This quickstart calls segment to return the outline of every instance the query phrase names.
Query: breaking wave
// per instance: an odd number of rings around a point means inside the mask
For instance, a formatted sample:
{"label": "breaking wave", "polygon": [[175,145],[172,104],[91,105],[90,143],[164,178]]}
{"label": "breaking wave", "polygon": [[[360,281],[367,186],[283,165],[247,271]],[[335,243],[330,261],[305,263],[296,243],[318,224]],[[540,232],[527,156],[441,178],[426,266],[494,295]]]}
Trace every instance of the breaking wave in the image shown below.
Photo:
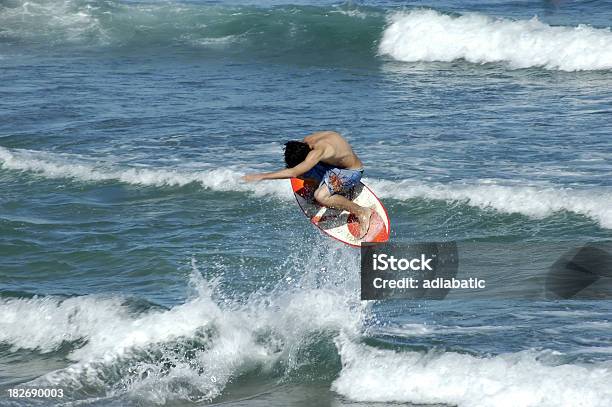
{"label": "breaking wave", "polygon": [[[224,394],[240,379],[243,386],[256,375],[259,379],[255,386],[260,391],[263,377],[271,387],[297,376],[302,383],[323,379],[332,383],[332,390],[352,400],[380,402],[444,403],[468,407],[507,406],[607,406],[612,398],[612,368],[604,362],[586,365],[562,364],[541,356],[547,352],[535,350],[481,357],[451,351],[433,350],[422,352],[381,349],[365,343],[368,307],[359,301],[354,276],[359,262],[351,252],[330,250],[325,260],[313,255],[314,261],[292,268],[294,280],[285,278],[272,292],[256,292],[245,301],[234,301],[219,290],[219,280],[203,278],[195,267],[190,279],[191,294],[185,302],[166,309],[154,307],[134,312],[126,298],[101,296],[12,298],[0,299],[0,342],[15,353],[33,351],[45,354],[67,351],[68,366],[50,372],[25,384],[34,387],[50,386],[63,388],[74,400],[126,397],[140,403],[161,405],[174,401],[210,401]],[[326,273],[328,290],[313,282],[320,279],[318,263],[334,264],[333,273]]]}
{"label": "breaking wave", "polygon": [[354,400],[376,402],[440,403],[457,405],[463,407],[499,407],[510,406],[533,407],[580,406],[603,407],[608,405],[612,399],[612,390],[609,385],[612,378],[612,371],[609,366],[548,365],[539,360],[536,351],[527,351],[485,358],[452,352],[423,354],[416,352],[402,352],[376,349],[339,337],[336,341],[342,358],[343,366],[340,376],[333,384],[334,390]]}
{"label": "breaking wave", "polygon": [[582,189],[554,186],[538,186],[506,185],[491,183],[472,183],[428,184],[405,180],[401,181],[373,180],[372,185],[380,197],[386,197],[402,200],[421,198],[454,202],[462,202],[468,205],[484,209],[493,209],[503,213],[519,213],[532,218],[540,219],[560,211],[568,211],[583,215],[595,220],[604,228],[612,229],[612,208],[609,203],[612,199],[612,191],[603,187]]}
{"label": "breaking wave", "polygon": [[599,29],[583,25],[574,27],[551,26],[539,21],[536,16],[530,20],[511,20],[495,18],[480,14],[474,13],[457,16],[446,15],[432,10],[417,10],[409,12],[402,12],[391,15],[379,46],[379,52],[400,61],[440,61],[447,62],[461,59],[478,64],[497,62],[503,62],[514,68],[542,67],[546,69],[567,71],[604,70],[612,69],[612,33],[609,28]]}
{"label": "breaking wave", "polygon": [[0,3],[0,41],[18,45],[64,46],[77,45],[92,48],[125,48],[142,50],[159,47],[166,51],[177,48],[187,49],[195,55],[205,55],[218,52],[244,57],[281,59],[287,61],[358,65],[377,63],[377,54],[387,55],[398,61],[452,61],[461,59],[478,64],[501,62],[512,68],[540,67],[552,70],[573,71],[612,70],[612,33],[609,28],[594,28],[587,25],[569,26],[551,26],[535,18],[528,20],[514,20],[495,18],[476,13],[449,15],[434,10],[418,9],[405,11],[365,6],[306,6],[290,5],[267,7],[200,4],[191,2],[124,2],[113,0],[10,0]]}
{"label": "breaking wave", "polygon": [[99,164],[85,158],[72,155],[56,154],[30,150],[0,148],[0,167],[6,169],[31,172],[47,178],[65,178],[88,182],[102,182],[111,181],[144,186],[156,186],[179,187],[194,183],[198,184],[205,188],[218,191],[225,191],[252,192],[256,194],[272,194],[278,197],[291,197],[291,191],[289,187],[284,188],[277,183],[273,183],[271,188],[261,189],[255,184],[247,184],[239,180],[242,174],[234,170],[227,168],[204,170],[203,171],[149,168],[122,167],[114,165]]}
{"label": "breaking wave", "polygon": [[[594,219],[603,228],[612,229],[612,191],[604,187],[576,188],[553,186],[505,185],[491,182],[483,183],[427,183],[410,180],[395,181],[374,179],[365,179],[365,183],[372,186],[379,197],[399,200],[422,199],[461,203],[483,209],[491,209],[504,213],[518,213],[533,218],[543,218],[560,211],[569,211]],[[191,169],[168,169],[151,167],[137,168],[96,162],[78,156],[19,149],[0,148],[0,169],[29,172],[46,178],[69,179],[87,182],[118,182],[135,185],[163,187],[179,187],[191,184],[198,184],[207,189],[218,191],[250,192],[258,196],[268,195],[285,200],[292,200],[292,194],[288,182],[274,181],[263,183],[245,183],[241,180],[242,172],[229,168],[205,169],[199,171]]]}
{"label": "breaking wave", "polygon": [[[144,310],[135,311],[127,298],[115,296],[46,297],[22,298],[0,298],[0,345],[8,345],[11,352],[33,351],[45,354],[67,352],[68,366],[48,373],[25,384],[29,386],[60,386],[76,400],[93,396],[106,398],[124,396],[149,404],[164,404],[173,400],[207,401],[219,396],[228,384],[245,374],[255,372],[266,377],[272,383],[288,375],[299,375],[302,368],[318,364],[318,358],[310,359],[304,350],[327,345],[333,347],[332,335],[341,331],[353,337],[359,331],[361,315],[355,289],[347,271],[357,267],[354,256],[344,253],[327,253],[329,262],[344,254],[342,262],[347,268],[335,270],[336,290],[332,291],[310,284],[308,280],[316,266],[302,263],[300,268],[293,268],[275,288],[274,296],[264,292],[254,293],[246,303],[219,290],[220,278],[206,280],[201,275],[194,260],[190,283],[190,295],[185,302],[167,309],[151,306]],[[317,255],[312,257],[315,262],[320,260]]]}

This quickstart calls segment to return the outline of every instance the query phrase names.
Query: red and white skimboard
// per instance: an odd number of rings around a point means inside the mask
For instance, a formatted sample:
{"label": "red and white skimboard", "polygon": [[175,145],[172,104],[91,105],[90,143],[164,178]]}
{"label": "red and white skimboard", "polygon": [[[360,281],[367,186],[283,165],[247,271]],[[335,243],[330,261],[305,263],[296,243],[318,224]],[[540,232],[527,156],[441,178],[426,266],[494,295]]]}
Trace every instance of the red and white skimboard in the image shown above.
{"label": "red and white skimboard", "polygon": [[291,185],[298,204],[306,216],[310,219],[312,223],[329,236],[353,247],[360,247],[363,242],[385,242],[389,240],[390,226],[389,218],[386,210],[376,195],[366,186],[360,182],[353,190],[351,200],[362,207],[372,207],[374,211],[371,218],[369,230],[364,237],[358,239],[359,231],[359,224],[356,217],[348,212],[321,206],[315,201],[313,196],[318,184],[312,183],[296,178],[291,178]]}

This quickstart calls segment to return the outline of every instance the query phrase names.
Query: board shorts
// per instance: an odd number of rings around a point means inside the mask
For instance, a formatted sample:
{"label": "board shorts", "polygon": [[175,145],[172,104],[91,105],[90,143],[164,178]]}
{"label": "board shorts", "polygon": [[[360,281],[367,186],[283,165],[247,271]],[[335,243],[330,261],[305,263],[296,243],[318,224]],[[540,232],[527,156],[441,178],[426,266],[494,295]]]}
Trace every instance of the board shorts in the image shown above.
{"label": "board shorts", "polygon": [[[325,184],[327,187],[331,195],[338,194],[345,194],[350,192],[354,187],[360,183],[363,173],[363,168],[357,169],[341,169],[325,163],[318,163],[310,170],[302,175],[301,178],[316,179],[320,186]],[[334,185],[333,179],[339,180],[339,185]]]}

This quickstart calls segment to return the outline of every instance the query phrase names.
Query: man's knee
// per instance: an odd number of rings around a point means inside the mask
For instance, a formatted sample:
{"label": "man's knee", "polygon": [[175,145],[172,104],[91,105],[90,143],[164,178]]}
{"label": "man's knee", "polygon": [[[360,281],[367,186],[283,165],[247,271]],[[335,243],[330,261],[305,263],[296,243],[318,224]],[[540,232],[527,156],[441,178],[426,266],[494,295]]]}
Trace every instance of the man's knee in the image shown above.
{"label": "man's knee", "polygon": [[331,196],[326,186],[323,185],[315,191],[314,196],[315,200],[321,204],[325,204]]}

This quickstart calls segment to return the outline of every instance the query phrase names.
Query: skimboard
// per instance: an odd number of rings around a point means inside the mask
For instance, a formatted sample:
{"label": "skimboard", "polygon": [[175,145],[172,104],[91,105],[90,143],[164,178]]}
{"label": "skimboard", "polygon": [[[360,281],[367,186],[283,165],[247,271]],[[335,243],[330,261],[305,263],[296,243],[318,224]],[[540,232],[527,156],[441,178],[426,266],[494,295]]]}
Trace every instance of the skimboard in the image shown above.
{"label": "skimboard", "polygon": [[296,199],[301,209],[314,225],[329,236],[353,247],[360,247],[363,242],[385,242],[389,240],[390,222],[386,210],[376,195],[366,186],[360,182],[353,190],[349,199],[361,206],[374,208],[368,231],[364,237],[358,239],[359,231],[359,225],[356,217],[348,212],[324,207],[318,204],[314,199],[314,193],[317,188],[318,184],[291,177],[291,185]]}

